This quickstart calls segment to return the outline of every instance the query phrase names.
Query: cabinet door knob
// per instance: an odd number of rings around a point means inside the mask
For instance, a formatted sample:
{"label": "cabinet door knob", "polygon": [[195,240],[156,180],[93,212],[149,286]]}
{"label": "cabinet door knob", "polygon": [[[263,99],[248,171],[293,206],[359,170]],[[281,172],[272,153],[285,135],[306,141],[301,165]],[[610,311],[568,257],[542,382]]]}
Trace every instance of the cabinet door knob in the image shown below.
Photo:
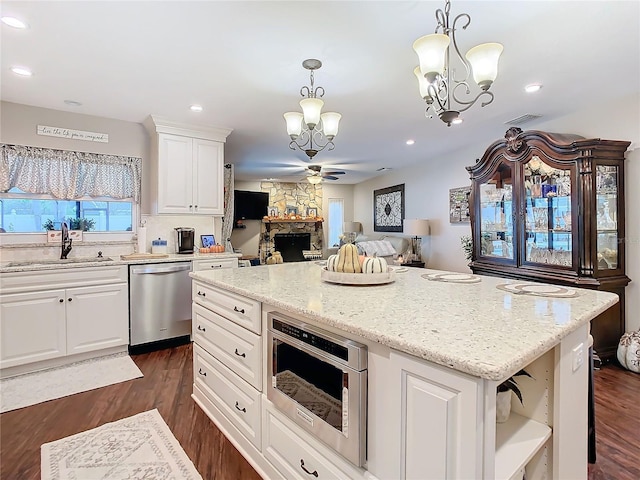
{"label": "cabinet door knob", "polygon": [[237,400],[235,403],[235,408],[238,410],[244,412],[242,413],[246,413],[246,408],[241,408],[239,407],[239,403]]}
{"label": "cabinet door knob", "polygon": [[71,296],[70,298],[69,296],[68,301],[71,302],[72,300]]}
{"label": "cabinet door knob", "polygon": [[189,205],[189,209],[192,209],[193,205]]}
{"label": "cabinet door knob", "polygon": [[198,205],[195,205],[195,209],[199,208],[198,207]]}
{"label": "cabinet door knob", "polygon": [[305,467],[304,461],[302,458],[300,461],[300,465],[303,470],[308,474],[313,476],[317,478],[318,477],[318,473],[316,469],[312,472],[311,472],[306,468]]}
{"label": "cabinet door knob", "polygon": [[64,299],[60,298],[59,301],[61,303],[65,302],[64,301]]}
{"label": "cabinet door knob", "polygon": [[244,353],[240,354],[237,348],[235,350],[235,354],[238,356],[245,358],[246,358],[246,354]]}
{"label": "cabinet door knob", "polygon": [[239,313],[244,314],[245,312],[245,310],[243,309],[238,309],[238,307],[236,306],[234,306],[234,311]]}
{"label": "cabinet door knob", "polygon": [[205,328],[200,325],[198,325],[197,328],[199,330],[205,332],[206,330],[206,328]]}
{"label": "cabinet door knob", "polygon": [[206,377],[207,376],[206,372],[203,372],[201,368],[199,368],[198,373],[201,375]]}

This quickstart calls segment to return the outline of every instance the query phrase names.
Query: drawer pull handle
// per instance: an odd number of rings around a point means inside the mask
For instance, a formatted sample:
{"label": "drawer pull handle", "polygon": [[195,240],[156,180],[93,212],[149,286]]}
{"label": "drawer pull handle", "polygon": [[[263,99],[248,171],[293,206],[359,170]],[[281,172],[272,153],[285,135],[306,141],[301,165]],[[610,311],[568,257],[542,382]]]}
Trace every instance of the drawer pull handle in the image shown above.
{"label": "drawer pull handle", "polygon": [[204,297],[206,296],[206,293],[198,291],[197,294],[198,295]]}
{"label": "drawer pull handle", "polygon": [[205,328],[200,325],[199,326],[198,324],[197,329],[203,332],[206,332],[206,328]]}
{"label": "drawer pull handle", "polygon": [[236,306],[234,306],[234,311],[239,313],[244,314],[245,312],[245,310],[243,309],[238,309],[238,307]]}
{"label": "drawer pull handle", "polygon": [[245,358],[246,356],[246,354],[244,353],[240,354],[237,348],[235,350],[235,354],[238,356]]}
{"label": "drawer pull handle", "polygon": [[243,412],[244,413],[246,413],[246,408],[241,408],[239,407],[239,403],[240,402],[236,401],[235,406],[236,409]]}
{"label": "drawer pull handle", "polygon": [[220,268],[223,266],[221,265],[211,265],[211,268]]}
{"label": "drawer pull handle", "polygon": [[207,375],[207,373],[202,371],[201,367],[200,369],[199,367],[198,373],[201,375],[206,377]]}
{"label": "drawer pull handle", "polygon": [[304,461],[302,458],[300,461],[300,465],[303,470],[308,474],[313,476],[317,478],[318,477],[318,473],[316,469],[315,471],[311,472],[305,468]]}

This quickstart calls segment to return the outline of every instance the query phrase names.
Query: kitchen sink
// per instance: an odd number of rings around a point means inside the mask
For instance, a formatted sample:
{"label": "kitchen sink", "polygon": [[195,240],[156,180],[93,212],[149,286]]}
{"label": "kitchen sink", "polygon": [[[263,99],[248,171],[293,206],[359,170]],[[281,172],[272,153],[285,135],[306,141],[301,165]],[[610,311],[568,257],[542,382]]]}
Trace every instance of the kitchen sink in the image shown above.
{"label": "kitchen sink", "polygon": [[76,258],[60,259],[53,259],[33,260],[25,261],[9,262],[4,266],[9,267],[22,267],[26,266],[49,265],[79,264],[83,263],[106,262],[113,261],[113,259],[109,257],[74,257]]}

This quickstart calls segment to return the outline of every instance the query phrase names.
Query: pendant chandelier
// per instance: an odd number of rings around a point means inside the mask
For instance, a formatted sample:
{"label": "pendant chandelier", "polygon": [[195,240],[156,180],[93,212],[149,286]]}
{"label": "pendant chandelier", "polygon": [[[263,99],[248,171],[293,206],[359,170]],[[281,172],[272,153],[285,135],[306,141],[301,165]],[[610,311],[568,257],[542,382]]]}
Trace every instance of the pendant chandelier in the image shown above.
{"label": "pendant chandelier", "polygon": [[341,114],[334,112],[321,113],[324,102],[321,98],[324,94],[324,88],[320,86],[314,88],[314,71],[322,66],[321,61],[316,59],[306,59],[301,65],[310,72],[310,86],[303,86],[299,92],[303,98],[299,103],[304,113],[294,112],[288,112],[284,114],[288,133],[291,139],[289,146],[292,150],[298,149],[304,151],[310,160],[320,151],[326,149],[331,150],[335,147],[333,140],[337,134]]}
{"label": "pendant chandelier", "polygon": [[[462,122],[461,112],[466,111],[482,98],[481,106],[483,107],[493,102],[494,96],[489,90],[498,73],[498,61],[504,47],[498,43],[487,43],[478,45],[470,49],[463,59],[456,40],[456,30],[460,28],[464,30],[471,24],[471,17],[465,13],[457,15],[451,24],[449,20],[450,8],[450,0],[446,0],[444,13],[440,8],[435,13],[437,24],[435,33],[421,37],[414,42],[413,47],[419,58],[419,67],[415,68],[414,73],[418,79],[420,94],[427,104],[425,114],[429,119],[436,115],[449,126]],[[481,91],[474,98],[468,80],[471,75]],[[465,73],[464,77],[457,79],[453,61],[460,63]]]}

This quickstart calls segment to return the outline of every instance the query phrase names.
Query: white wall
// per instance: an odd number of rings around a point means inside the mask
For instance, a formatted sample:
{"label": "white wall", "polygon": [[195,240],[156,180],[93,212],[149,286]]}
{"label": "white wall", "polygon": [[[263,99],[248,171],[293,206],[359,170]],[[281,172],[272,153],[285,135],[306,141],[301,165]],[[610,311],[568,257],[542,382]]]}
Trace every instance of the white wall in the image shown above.
{"label": "white wall", "polygon": [[[462,272],[469,272],[459,238],[470,233],[470,224],[450,224],[448,214],[448,199],[449,189],[469,185],[469,174],[464,168],[473,164],[497,138],[488,138],[482,144],[460,149],[452,147],[450,155],[436,159],[426,159],[422,164],[389,173],[355,186],[354,191],[354,219],[363,223],[365,233],[373,232],[373,190],[405,183],[405,218],[426,218],[430,220],[431,234],[423,244],[430,268]],[[626,331],[640,330],[640,242],[640,217],[639,213],[640,197],[640,152],[640,96],[634,95],[607,106],[606,111],[599,103],[592,108],[556,119],[524,125],[523,129],[533,129],[553,132],[578,134],[587,138],[600,138],[612,140],[626,140],[632,142],[625,166],[626,222],[626,272],[632,281],[626,289]],[[436,119],[425,120],[424,128],[447,128]],[[460,128],[462,137],[465,129],[463,124]]]}

